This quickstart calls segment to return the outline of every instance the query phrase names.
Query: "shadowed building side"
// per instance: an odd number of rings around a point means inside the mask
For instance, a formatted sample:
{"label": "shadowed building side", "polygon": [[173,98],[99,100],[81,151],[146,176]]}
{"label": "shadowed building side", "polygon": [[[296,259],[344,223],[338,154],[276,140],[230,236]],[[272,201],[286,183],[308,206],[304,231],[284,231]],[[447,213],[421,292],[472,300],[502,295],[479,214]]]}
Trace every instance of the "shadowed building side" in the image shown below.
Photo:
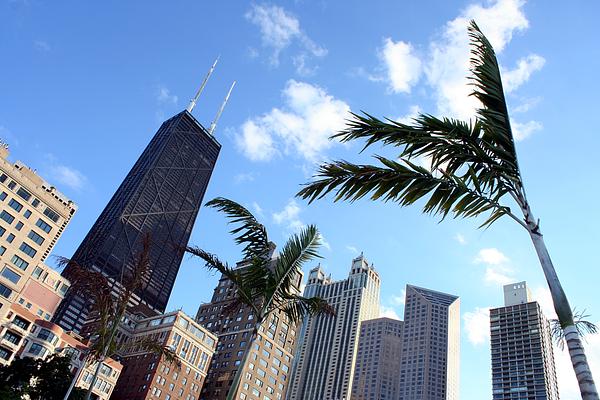
{"label": "shadowed building side", "polygon": [[[221,146],[189,112],[185,110],[164,122],[107,205],[75,253],[72,259],[81,265],[101,272],[118,287],[123,277],[130,273],[145,235],[149,233],[151,242],[150,251],[151,275],[145,289],[136,294],[135,303],[146,305],[158,313],[164,312],[180,266],[183,255],[179,249],[187,244],[220,150]],[[79,332],[87,318],[86,304],[79,296],[68,294],[57,315],[56,321],[65,328]],[[68,278],[70,271],[68,266],[63,273]]]}

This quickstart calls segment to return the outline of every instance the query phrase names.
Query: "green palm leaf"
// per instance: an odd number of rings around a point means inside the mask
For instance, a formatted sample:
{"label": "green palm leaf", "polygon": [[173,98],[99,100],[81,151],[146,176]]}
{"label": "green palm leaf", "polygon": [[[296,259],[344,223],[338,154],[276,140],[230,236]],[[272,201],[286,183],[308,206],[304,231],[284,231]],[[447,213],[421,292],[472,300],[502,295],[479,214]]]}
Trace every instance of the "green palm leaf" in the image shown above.
{"label": "green palm leaf", "polygon": [[284,313],[293,323],[297,323],[303,320],[305,317],[310,316],[324,315],[335,316],[335,309],[324,299],[317,297],[308,298],[297,295],[288,295],[282,298],[277,308],[272,311],[278,310]]}

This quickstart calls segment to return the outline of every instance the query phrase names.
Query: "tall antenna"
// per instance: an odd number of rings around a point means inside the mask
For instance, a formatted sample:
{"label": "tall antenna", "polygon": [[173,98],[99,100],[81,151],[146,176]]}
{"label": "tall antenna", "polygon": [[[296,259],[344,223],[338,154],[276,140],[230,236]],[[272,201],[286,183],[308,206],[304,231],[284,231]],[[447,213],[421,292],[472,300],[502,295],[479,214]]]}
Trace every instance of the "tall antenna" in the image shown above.
{"label": "tall antenna", "polygon": [[234,80],[215,118],[211,124],[211,125],[208,132],[212,135],[216,127],[218,121],[228,101],[234,87],[236,83]]}
{"label": "tall antenna", "polygon": [[200,87],[196,93],[194,98],[190,100],[190,102],[187,107],[186,110],[190,113],[191,113],[196,104],[197,101],[207,82],[214,70],[219,60],[219,56],[218,56],[207,74],[204,79]]}

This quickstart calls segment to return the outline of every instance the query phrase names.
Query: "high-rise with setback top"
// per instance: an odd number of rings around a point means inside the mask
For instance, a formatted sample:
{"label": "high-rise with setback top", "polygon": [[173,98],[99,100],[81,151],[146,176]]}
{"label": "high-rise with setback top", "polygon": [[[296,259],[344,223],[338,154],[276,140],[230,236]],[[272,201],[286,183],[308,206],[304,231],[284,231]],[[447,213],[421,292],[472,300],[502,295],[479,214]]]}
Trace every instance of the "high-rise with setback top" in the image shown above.
{"label": "high-rise with setback top", "polygon": [[459,400],[460,336],[460,299],[456,296],[410,285],[406,285],[406,293],[399,390],[399,400]]}
{"label": "high-rise with setback top", "polygon": [[293,370],[287,397],[290,400],[335,400],[350,399],[359,340],[358,333],[362,321],[379,317],[379,299],[380,277],[371,264],[361,255],[353,260],[348,278],[344,280],[333,282],[319,266],[310,271],[304,294],[307,297],[317,296],[326,300],[336,311],[336,317],[323,316],[307,317],[300,328]]}
{"label": "high-rise with setback top", "polygon": [[517,399],[540,400],[558,400],[559,398],[549,322],[544,315],[538,303],[533,300],[525,282],[520,282],[504,286],[505,307],[490,309],[491,351],[492,373],[492,388],[493,400]]}
{"label": "high-rise with setback top", "polygon": [[[194,224],[218,156],[221,146],[212,135],[215,122],[208,131],[190,113],[199,95],[200,90],[188,108],[163,123],[96,221],[72,257],[80,266],[102,272],[119,291],[123,276],[129,274],[146,234],[151,239],[150,252],[151,275],[144,289],[135,294],[133,306],[141,304],[158,313],[164,312],[183,257],[181,248],[187,245]],[[67,329],[79,332],[87,318],[87,304],[80,296],[68,294],[55,319],[58,324]],[[68,266],[63,273],[68,279],[70,271]]]}

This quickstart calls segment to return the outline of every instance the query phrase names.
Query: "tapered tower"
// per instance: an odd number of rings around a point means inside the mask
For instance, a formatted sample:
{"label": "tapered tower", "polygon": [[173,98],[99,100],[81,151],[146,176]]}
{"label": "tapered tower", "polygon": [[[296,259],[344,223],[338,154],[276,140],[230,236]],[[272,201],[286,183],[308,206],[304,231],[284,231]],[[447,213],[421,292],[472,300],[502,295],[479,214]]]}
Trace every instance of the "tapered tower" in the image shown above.
{"label": "tapered tower", "polygon": [[[151,242],[150,249],[151,274],[145,288],[136,294],[134,305],[141,304],[151,312],[164,312],[183,257],[181,248],[187,244],[221,148],[220,144],[208,130],[193,117],[191,113],[215,65],[213,65],[197,93],[185,110],[165,121],[161,126],[115,193],[76,251],[72,259],[82,266],[99,271],[107,277],[118,290],[123,277],[130,273],[136,254],[141,247],[144,237],[148,234]],[[86,300],[74,295],[68,295],[55,318],[56,322],[66,329],[80,332],[87,316]],[[66,268],[63,275],[69,277],[70,269]]]}

